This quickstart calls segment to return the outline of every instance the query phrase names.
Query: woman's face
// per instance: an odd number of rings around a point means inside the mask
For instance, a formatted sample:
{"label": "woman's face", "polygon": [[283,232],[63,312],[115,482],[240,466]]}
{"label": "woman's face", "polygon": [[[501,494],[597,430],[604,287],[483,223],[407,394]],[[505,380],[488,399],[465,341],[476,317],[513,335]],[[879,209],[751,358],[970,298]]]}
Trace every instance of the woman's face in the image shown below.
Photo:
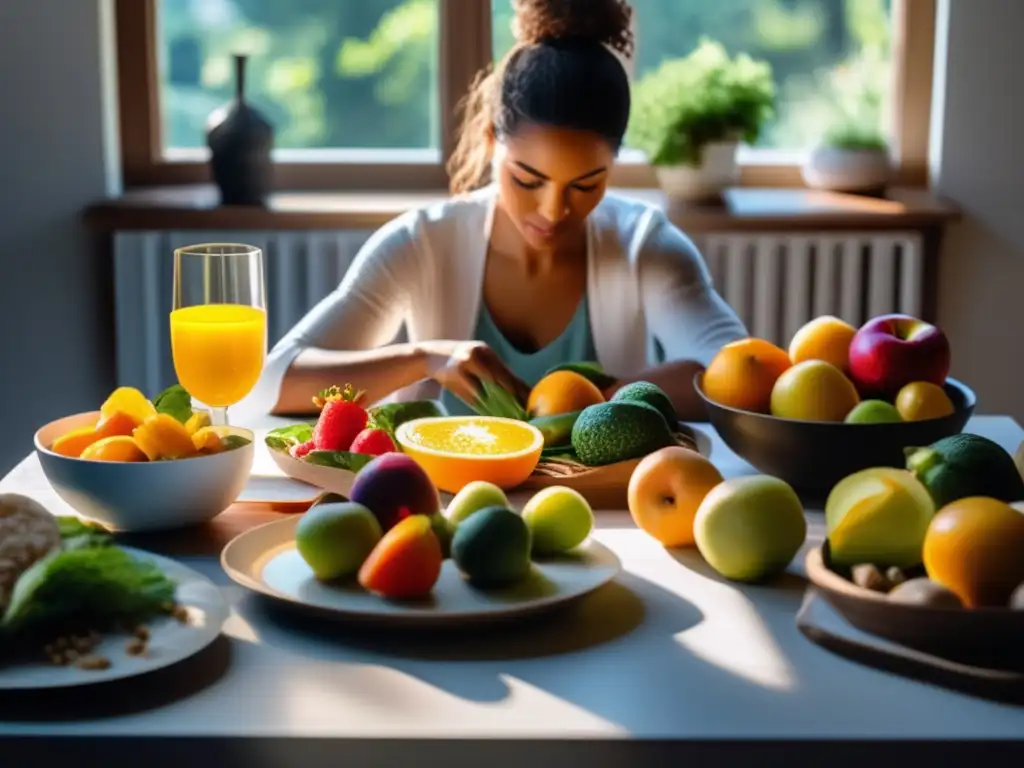
{"label": "woman's face", "polygon": [[608,141],[595,133],[531,125],[496,145],[494,154],[500,204],[531,249],[550,250],[575,241],[583,230],[585,221],[604,196],[615,155]]}

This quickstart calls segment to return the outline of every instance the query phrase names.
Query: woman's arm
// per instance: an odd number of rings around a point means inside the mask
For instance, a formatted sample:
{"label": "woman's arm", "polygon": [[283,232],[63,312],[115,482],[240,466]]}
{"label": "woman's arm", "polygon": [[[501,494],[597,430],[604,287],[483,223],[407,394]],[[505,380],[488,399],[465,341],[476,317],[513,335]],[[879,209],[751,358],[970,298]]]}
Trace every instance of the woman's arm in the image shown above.
{"label": "woman's arm", "polygon": [[315,306],[278,343],[268,357],[267,372],[274,390],[270,396],[270,413],[294,415],[314,411],[312,397],[325,388],[350,382],[365,392],[366,402],[374,402],[402,388],[425,378],[429,370],[427,350],[413,344],[392,344],[408,315],[412,291],[419,281],[416,243],[408,217],[400,217],[376,232],[362,247],[337,288]]}
{"label": "woman's arm", "polygon": [[694,375],[705,368],[726,343],[748,336],[748,331],[736,313],[714,288],[706,264],[693,243],[660,213],[637,258],[637,271],[648,326],[665,351],[665,362],[618,381],[608,394],[633,381],[649,381],[661,387],[671,399],[682,421],[706,421],[706,411],[693,386]]}

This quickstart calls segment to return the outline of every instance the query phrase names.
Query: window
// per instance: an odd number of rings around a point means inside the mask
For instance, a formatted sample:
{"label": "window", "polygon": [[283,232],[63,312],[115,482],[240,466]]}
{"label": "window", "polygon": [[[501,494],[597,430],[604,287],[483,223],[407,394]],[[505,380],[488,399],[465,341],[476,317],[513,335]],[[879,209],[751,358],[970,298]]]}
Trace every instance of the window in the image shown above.
{"label": "window", "polygon": [[[890,30],[891,0],[667,0],[633,0],[636,49],[631,67],[634,81],[655,71],[665,60],[687,56],[705,36],[722,44],[730,54],[744,53],[770,64],[778,92],[777,115],[764,131],[755,148],[793,153],[805,152],[829,126],[838,112],[886,133],[886,113],[892,72]],[[511,4],[506,0],[492,0],[495,57],[500,59],[513,45]]]}
{"label": "window", "polygon": [[[512,0],[117,0],[122,150],[126,186],[207,182],[205,127],[209,115],[234,95],[233,54],[247,55],[246,95],[275,125],[276,184],[290,189],[440,189],[448,184],[443,164],[456,139],[456,108],[476,73],[511,47]],[[858,110],[892,137],[905,183],[923,183],[926,165],[935,0],[648,0],[633,0],[638,45],[631,75],[640,79],[667,59],[687,55],[704,36],[721,42],[731,53],[743,52],[770,62],[779,92],[778,113],[755,146],[743,151],[744,184],[799,185],[798,163],[841,103]],[[653,185],[654,179],[641,154],[626,148],[616,184]]]}
{"label": "window", "polygon": [[247,98],[275,125],[275,145],[286,150],[362,149],[432,150],[435,157],[440,146],[438,112],[438,0],[362,0],[355,2],[321,0],[160,0],[157,10],[157,27],[162,150],[167,156],[205,147],[205,122],[212,111],[231,99],[234,92],[233,52],[247,54]]}

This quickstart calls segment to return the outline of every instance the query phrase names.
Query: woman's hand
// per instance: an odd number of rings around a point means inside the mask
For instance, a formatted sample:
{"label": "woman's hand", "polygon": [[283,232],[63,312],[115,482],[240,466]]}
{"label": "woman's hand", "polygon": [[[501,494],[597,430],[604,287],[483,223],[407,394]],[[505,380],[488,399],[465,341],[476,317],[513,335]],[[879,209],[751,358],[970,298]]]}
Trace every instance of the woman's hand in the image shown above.
{"label": "woman's hand", "polygon": [[483,342],[467,341],[430,345],[428,352],[431,356],[430,377],[468,404],[474,405],[480,396],[483,382],[489,381],[502,387],[514,396],[520,404],[525,405],[530,393],[530,387],[510,370],[493,350]]}

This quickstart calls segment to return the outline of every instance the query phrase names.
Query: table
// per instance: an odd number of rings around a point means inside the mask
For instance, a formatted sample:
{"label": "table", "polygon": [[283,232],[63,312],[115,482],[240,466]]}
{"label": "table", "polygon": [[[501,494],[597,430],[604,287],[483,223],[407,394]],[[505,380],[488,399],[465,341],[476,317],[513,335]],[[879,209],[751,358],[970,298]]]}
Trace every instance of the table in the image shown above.
{"label": "table", "polygon": [[[457,765],[561,765],[576,759],[595,766],[660,764],[669,757],[744,761],[771,759],[780,750],[803,759],[872,759],[906,739],[1019,739],[1024,733],[1024,708],[979,700],[855,665],[820,648],[801,636],[793,620],[805,593],[801,554],[779,581],[770,586],[742,586],[719,579],[695,554],[671,555],[632,525],[626,512],[600,513],[595,536],[618,553],[625,567],[620,579],[567,611],[527,625],[455,635],[363,634],[332,624],[285,615],[229,582],[216,561],[217,546],[237,526],[274,513],[243,509],[229,513],[203,536],[150,541],[151,548],[170,553],[220,583],[233,608],[221,639],[198,657],[151,676],[58,694],[0,697],[0,753],[3,765],[20,766],[47,756],[82,758],[83,736],[104,747],[103,764],[194,765],[404,765],[408,761]],[[46,484],[35,456],[29,456],[0,482],[0,492],[28,492],[58,512],[67,511]],[[992,438],[1013,452],[1024,438],[1024,430],[1009,417],[974,417],[966,429]],[[713,459],[726,477],[755,472],[702,424],[713,440]],[[820,511],[808,509],[810,547],[821,543],[824,523]],[[946,743],[928,760],[958,755],[956,743]],[[963,746],[975,761],[984,743]]]}

